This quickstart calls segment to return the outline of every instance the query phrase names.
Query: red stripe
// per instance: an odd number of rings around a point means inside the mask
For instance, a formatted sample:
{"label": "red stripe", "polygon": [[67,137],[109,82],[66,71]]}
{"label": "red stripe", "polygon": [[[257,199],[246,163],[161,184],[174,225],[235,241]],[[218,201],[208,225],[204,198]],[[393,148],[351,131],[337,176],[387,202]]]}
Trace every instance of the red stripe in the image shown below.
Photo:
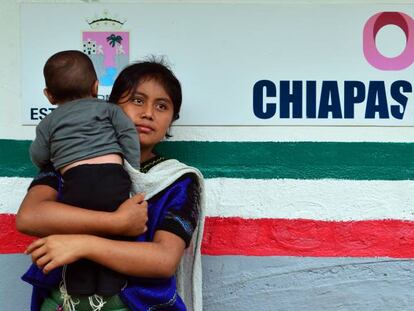
{"label": "red stripe", "polygon": [[377,257],[414,258],[414,222],[410,221],[392,220],[353,221],[344,222],[321,221],[298,219],[293,220],[283,219],[252,219],[211,217],[206,219],[205,230],[202,247],[202,253],[208,255],[238,255],[261,256],[296,256],[319,257]]}
{"label": "red stripe", "polygon": [[0,214],[0,254],[19,253],[23,252],[26,248],[35,238],[20,233],[16,230],[15,223],[15,214]]}
{"label": "red stripe", "polygon": [[[202,253],[206,255],[236,255],[259,256],[295,256],[318,257],[377,257],[414,258],[414,221],[388,220],[354,221],[344,222],[305,220],[301,219],[254,219],[206,217],[202,249]],[[13,253],[21,253],[34,238],[18,233],[15,228],[15,215],[7,214],[0,214],[0,254]]]}

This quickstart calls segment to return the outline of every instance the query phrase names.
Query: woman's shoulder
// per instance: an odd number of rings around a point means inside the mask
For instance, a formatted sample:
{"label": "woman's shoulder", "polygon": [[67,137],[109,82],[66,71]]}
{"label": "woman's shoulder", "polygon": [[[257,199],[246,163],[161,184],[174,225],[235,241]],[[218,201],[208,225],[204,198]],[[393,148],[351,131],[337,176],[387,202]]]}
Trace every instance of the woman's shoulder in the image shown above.
{"label": "woman's shoulder", "polygon": [[193,167],[185,166],[177,175],[172,174],[168,175],[169,179],[165,180],[164,187],[160,187],[158,192],[152,198],[168,197],[168,201],[173,198],[173,202],[177,204],[182,201],[183,202],[191,201],[194,208],[196,208],[198,204],[194,203],[199,200],[202,190],[203,182],[195,171],[193,171]]}
{"label": "woman's shoulder", "polygon": [[127,166],[127,170],[130,174],[133,185],[134,192],[143,192],[147,194],[146,197],[148,199],[172,187],[180,187],[180,189],[184,189],[190,187],[194,184],[202,187],[203,181],[202,175],[200,171],[175,159],[171,159],[161,156],[157,156],[148,161],[142,163],[141,172],[132,172]]}
{"label": "woman's shoulder", "polygon": [[180,161],[176,159],[169,158],[162,156],[158,155],[148,161],[143,163],[142,166],[141,171],[146,173],[153,174],[159,173],[161,172],[167,175],[167,174],[173,176],[173,178],[177,176],[181,176],[185,174],[191,173],[197,178],[203,179],[203,177],[201,173],[198,169]]}

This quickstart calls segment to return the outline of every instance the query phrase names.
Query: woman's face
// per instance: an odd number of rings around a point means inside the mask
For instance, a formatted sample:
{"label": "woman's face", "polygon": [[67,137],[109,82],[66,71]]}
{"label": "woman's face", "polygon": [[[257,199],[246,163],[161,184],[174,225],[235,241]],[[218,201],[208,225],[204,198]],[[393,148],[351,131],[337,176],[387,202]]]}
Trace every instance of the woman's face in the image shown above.
{"label": "woman's face", "polygon": [[141,151],[152,151],[152,148],[164,138],[173,120],[173,104],[171,99],[161,84],[152,78],[151,80],[146,80],[140,83],[135,90],[122,96],[118,104],[133,122],[138,130],[141,147]]}

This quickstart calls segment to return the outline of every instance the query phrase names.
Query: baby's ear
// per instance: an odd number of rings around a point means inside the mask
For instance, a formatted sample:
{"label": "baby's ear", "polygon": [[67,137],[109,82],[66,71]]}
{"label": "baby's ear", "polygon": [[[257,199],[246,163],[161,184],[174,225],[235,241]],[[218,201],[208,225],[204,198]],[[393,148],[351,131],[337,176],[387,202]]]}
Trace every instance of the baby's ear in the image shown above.
{"label": "baby's ear", "polygon": [[91,94],[93,97],[97,97],[98,93],[98,91],[99,81],[97,80],[96,79],[92,87]]}
{"label": "baby's ear", "polygon": [[43,92],[44,94],[52,105],[55,105],[56,104],[55,100],[53,96],[47,88],[44,88]]}

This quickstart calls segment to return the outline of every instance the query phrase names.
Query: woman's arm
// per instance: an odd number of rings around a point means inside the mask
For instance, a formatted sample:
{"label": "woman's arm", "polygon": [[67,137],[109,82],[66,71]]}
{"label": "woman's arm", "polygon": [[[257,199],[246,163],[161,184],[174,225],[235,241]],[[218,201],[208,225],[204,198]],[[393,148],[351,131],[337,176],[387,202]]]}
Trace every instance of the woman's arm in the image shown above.
{"label": "woman's arm", "polygon": [[181,238],[176,235],[166,231],[160,230],[156,232],[153,242],[135,242],[112,240],[90,235],[53,235],[38,240],[32,243],[28,248],[26,253],[32,255],[32,261],[38,265],[46,273],[56,268],[83,258],[91,260],[126,275],[143,277],[160,278],[170,277],[174,275],[184,251],[185,243]]}
{"label": "woman's arm", "polygon": [[125,201],[116,211],[111,213],[94,211],[76,207],[56,202],[57,198],[57,192],[54,188],[44,185],[34,185],[27,193],[20,207],[16,217],[16,226],[19,231],[30,235],[42,237],[52,234],[68,234],[75,233],[79,234],[108,235],[136,236],[146,231],[147,211],[147,205],[142,194],[136,195]]}

